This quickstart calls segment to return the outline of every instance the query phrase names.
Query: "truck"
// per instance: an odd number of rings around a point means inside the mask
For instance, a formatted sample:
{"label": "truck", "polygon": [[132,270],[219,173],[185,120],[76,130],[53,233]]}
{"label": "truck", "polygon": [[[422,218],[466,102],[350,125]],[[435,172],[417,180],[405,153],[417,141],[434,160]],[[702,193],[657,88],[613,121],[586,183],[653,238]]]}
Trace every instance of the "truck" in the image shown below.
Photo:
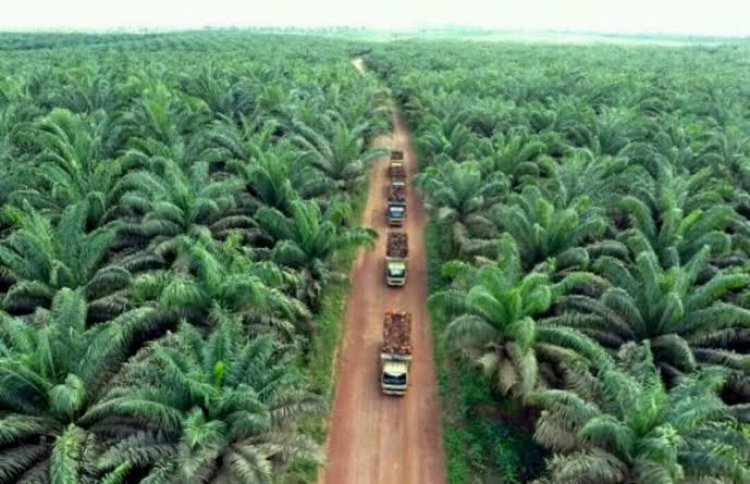
{"label": "truck", "polygon": [[412,355],[411,336],[411,313],[402,311],[389,312],[385,313],[383,328],[383,340],[380,357],[381,363],[381,371],[380,380],[382,392],[388,395],[405,395],[409,383],[408,374]]}
{"label": "truck", "polygon": [[391,179],[391,183],[400,184],[405,184],[406,174],[403,164],[395,166],[393,165],[390,166],[389,173]]}
{"label": "truck", "polygon": [[404,163],[404,155],[403,151],[399,150],[391,150],[391,154],[389,168],[389,173],[392,178],[396,177],[405,178]]}
{"label": "truck", "polygon": [[388,195],[388,199],[386,216],[390,226],[402,226],[406,215],[406,188],[405,184],[394,184],[392,183],[389,188]]}
{"label": "truck", "polygon": [[406,282],[408,253],[408,241],[407,234],[403,232],[389,232],[387,236],[386,246],[385,267],[385,271],[386,281],[388,286],[404,286]]}

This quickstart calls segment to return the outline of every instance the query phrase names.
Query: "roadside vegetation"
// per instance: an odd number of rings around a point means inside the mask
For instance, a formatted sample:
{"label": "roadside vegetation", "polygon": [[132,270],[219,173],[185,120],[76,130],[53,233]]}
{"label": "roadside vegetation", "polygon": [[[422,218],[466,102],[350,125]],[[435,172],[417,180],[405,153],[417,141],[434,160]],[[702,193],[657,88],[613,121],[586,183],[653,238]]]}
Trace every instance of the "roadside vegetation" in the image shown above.
{"label": "roadside vegetation", "polygon": [[[444,433],[449,479],[458,482],[619,483],[750,482],[750,197],[750,79],[747,47],[699,47],[545,46],[416,41],[376,46],[364,61],[387,82],[406,116],[420,153],[421,173],[416,181],[438,230],[428,233],[432,261],[430,306],[436,326],[437,357],[444,415]],[[516,438],[501,438],[511,426]]]}
{"label": "roadside vegetation", "polygon": [[[369,44],[307,36],[211,31],[149,35],[0,34],[0,61],[0,483],[313,482],[320,462],[348,273],[355,250],[373,245],[375,232],[358,224],[370,162],[380,154],[369,141],[391,128],[386,99],[392,94],[413,131],[422,169],[415,181],[433,221],[426,238],[447,466],[450,482],[623,483],[750,483],[750,76],[748,47],[551,46],[432,40]],[[349,63],[354,54],[362,56],[372,75],[361,76]]]}
{"label": "roadside vegetation", "polygon": [[382,89],[376,80],[351,69],[345,43],[298,37],[279,38],[238,32],[209,32],[144,36],[0,35],[0,277],[0,482],[306,482],[314,478],[315,466],[322,459],[323,422],[331,392],[330,370],[338,336],[340,312],[353,249],[372,244],[375,234],[357,223],[369,162],[380,153],[369,147],[373,137],[389,129],[390,115],[378,107]]}

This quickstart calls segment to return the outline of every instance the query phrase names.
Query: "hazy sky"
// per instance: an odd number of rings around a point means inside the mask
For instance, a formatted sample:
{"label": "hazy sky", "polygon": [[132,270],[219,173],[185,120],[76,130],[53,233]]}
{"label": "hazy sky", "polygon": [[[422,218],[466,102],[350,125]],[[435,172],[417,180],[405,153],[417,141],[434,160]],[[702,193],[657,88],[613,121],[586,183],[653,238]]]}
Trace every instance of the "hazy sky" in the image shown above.
{"label": "hazy sky", "polygon": [[204,26],[290,25],[309,26],[334,25],[363,25],[377,27],[403,27],[428,23],[449,23],[503,28],[540,30],[549,29],[586,30],[617,32],[655,32],[715,35],[750,35],[750,0],[457,0],[449,2],[442,0],[271,0],[90,0],[1,0],[0,30],[20,30],[34,28],[103,29],[123,27],[198,28]]}

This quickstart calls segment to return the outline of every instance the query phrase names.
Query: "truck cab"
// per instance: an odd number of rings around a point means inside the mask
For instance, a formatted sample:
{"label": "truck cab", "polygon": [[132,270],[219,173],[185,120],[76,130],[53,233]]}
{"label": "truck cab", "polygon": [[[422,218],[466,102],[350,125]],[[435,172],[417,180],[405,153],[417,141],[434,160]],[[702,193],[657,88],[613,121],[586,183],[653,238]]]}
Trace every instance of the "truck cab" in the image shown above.
{"label": "truck cab", "polygon": [[383,394],[394,395],[405,395],[408,385],[408,363],[404,361],[384,361],[381,376],[381,386]]}
{"label": "truck cab", "polygon": [[402,260],[386,261],[386,278],[388,286],[404,286],[406,282],[406,261]]}
{"label": "truck cab", "polygon": [[402,203],[389,202],[387,210],[387,217],[389,225],[394,226],[402,226],[405,218],[406,206]]}

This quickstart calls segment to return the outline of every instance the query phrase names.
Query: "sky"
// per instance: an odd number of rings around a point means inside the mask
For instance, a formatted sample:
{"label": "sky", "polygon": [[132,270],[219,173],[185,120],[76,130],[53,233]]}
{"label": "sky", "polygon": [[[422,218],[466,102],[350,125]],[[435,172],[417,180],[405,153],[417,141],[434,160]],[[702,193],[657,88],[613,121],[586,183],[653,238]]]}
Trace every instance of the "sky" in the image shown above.
{"label": "sky", "polygon": [[660,33],[731,36],[750,36],[750,0],[458,0],[449,2],[442,0],[264,0],[0,0],[0,30],[59,29],[82,30],[104,30],[122,28],[158,28],[173,29],[200,28],[206,26],[290,26],[313,27],[335,25],[363,26],[379,28],[404,28],[445,23],[515,30],[562,30],[637,33]]}

